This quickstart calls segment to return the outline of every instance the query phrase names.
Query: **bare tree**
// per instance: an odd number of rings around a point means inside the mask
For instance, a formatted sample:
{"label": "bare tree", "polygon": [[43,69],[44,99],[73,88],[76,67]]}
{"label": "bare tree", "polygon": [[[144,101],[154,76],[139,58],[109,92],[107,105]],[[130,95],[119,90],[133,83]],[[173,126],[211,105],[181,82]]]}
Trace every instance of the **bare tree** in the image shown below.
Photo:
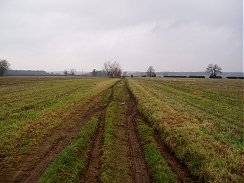
{"label": "bare tree", "polygon": [[76,69],[70,69],[70,73],[73,77],[74,76],[76,71],[74,70]]}
{"label": "bare tree", "polygon": [[216,64],[209,64],[206,69],[206,72],[210,74],[210,77],[216,77],[218,73],[222,73],[222,68],[220,67]]}
{"label": "bare tree", "polygon": [[150,77],[156,77],[155,70],[153,67],[154,66],[149,66],[147,70],[147,76]]}
{"label": "bare tree", "polygon": [[64,72],[65,77],[66,76],[68,75],[68,71],[66,69]]}
{"label": "bare tree", "polygon": [[116,61],[112,63],[109,61],[107,62],[105,62],[104,65],[104,70],[109,77],[121,77],[122,71],[122,70],[118,62],[116,62]]}
{"label": "bare tree", "polygon": [[10,68],[10,63],[6,60],[2,59],[2,61],[0,58],[0,76],[3,76],[5,72],[9,70]]}

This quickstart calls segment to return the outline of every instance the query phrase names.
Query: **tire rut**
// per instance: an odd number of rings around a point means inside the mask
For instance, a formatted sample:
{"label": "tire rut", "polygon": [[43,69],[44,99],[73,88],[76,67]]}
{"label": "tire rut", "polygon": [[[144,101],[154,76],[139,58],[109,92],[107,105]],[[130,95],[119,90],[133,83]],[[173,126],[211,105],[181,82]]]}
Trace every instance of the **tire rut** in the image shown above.
{"label": "tire rut", "polygon": [[104,142],[104,138],[105,116],[106,110],[109,105],[113,99],[114,91],[114,87],[116,84],[112,87],[111,95],[109,99],[109,101],[104,109],[102,110],[101,115],[100,123],[98,127],[97,132],[92,143],[91,149],[88,156],[88,159],[84,173],[82,173],[80,181],[82,183],[98,183],[100,182],[99,178],[101,167],[101,162],[103,153],[102,148]]}
{"label": "tire rut", "polygon": [[183,183],[200,183],[201,181],[196,177],[191,175],[191,174],[185,165],[178,160],[172,152],[168,149],[166,145],[161,139],[159,134],[155,132],[155,139],[160,149],[161,153],[167,162],[172,171],[175,175],[178,181],[178,182]]}
{"label": "tire rut", "polygon": [[99,179],[100,170],[101,166],[101,160],[103,152],[102,151],[102,147],[104,139],[104,125],[105,115],[105,111],[103,111],[101,115],[100,123],[98,127],[97,132],[93,141],[91,149],[88,157],[88,162],[86,166],[86,169],[83,174],[81,178],[81,183],[96,183],[100,182]]}
{"label": "tire rut", "polygon": [[79,123],[73,128],[69,132],[69,134],[68,134],[63,138],[47,153],[31,171],[26,179],[25,180],[23,176],[20,181],[17,182],[29,183],[33,183],[37,182],[39,178],[48,167],[57,157],[62,150],[66,147],[79,131],[82,126],[83,125],[96,113],[101,111],[103,109],[99,109],[99,110],[94,111],[89,114]]}
{"label": "tire rut", "polygon": [[[43,173],[48,167],[57,157],[60,152],[66,147],[79,131],[83,124],[84,125],[94,114],[99,113],[103,113],[112,99],[113,93],[113,89],[117,82],[111,87],[107,89],[112,89],[112,92],[109,101],[107,105],[103,107],[99,107],[87,112],[88,113],[84,115],[84,118],[71,129],[70,129],[68,134],[59,140],[56,145],[54,145],[50,151],[42,157],[42,158],[35,166],[32,170],[21,173],[23,175],[18,179],[13,182],[26,183],[36,183]],[[45,147],[45,141],[44,143],[40,148],[40,152],[42,148],[44,145]]]}
{"label": "tire rut", "polygon": [[[141,147],[136,131],[135,124],[135,117],[137,113],[136,106],[133,100],[132,99],[131,94],[130,96],[130,100],[127,104],[127,121],[128,131],[130,154],[132,162],[131,162],[134,173],[134,182],[137,183],[151,183],[152,181],[151,177],[148,170]],[[130,94],[127,88],[126,91]]]}

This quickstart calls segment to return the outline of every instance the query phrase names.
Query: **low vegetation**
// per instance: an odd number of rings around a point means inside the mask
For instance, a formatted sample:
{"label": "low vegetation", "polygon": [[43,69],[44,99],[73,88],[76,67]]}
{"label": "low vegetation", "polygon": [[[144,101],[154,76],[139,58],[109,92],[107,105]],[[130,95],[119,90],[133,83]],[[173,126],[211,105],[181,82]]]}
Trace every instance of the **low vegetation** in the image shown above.
{"label": "low vegetation", "polygon": [[241,182],[243,179],[241,173],[243,158],[243,133],[244,129],[243,124],[243,82],[239,80],[235,81],[224,80],[220,81],[205,79],[139,79],[129,79],[129,85],[138,102],[138,109],[150,123],[155,130],[159,131],[162,139],[176,156],[180,160],[185,163],[192,174],[199,177],[206,182]]}
{"label": "low vegetation", "polygon": [[[73,128],[77,123],[86,120],[90,111],[103,106],[104,105],[102,101],[107,99],[111,92],[112,91],[107,89],[116,83],[117,79],[82,78],[54,77],[35,77],[31,78],[27,77],[15,77],[11,78],[1,78],[0,83],[0,104],[1,108],[0,115],[0,167],[2,176],[15,177],[11,174],[17,171],[9,171],[19,167],[28,166],[26,168],[37,161],[47,152],[63,137],[70,133],[69,130]],[[26,165],[24,163],[27,157],[31,160],[31,163]],[[43,149],[39,149],[41,145]]]}
{"label": "low vegetation", "polygon": [[99,115],[95,115],[97,116],[92,117],[92,119],[80,129],[79,134],[72,141],[60,154],[56,159],[49,167],[45,172],[38,182],[39,183],[46,183],[67,182],[79,182],[80,178],[80,176],[84,170],[86,161],[88,156],[88,151],[91,144],[92,139],[97,129],[99,121]]}
{"label": "low vegetation", "polygon": [[126,121],[126,113],[125,104],[126,96],[124,84],[123,82],[119,82],[114,88],[114,93],[113,100],[108,107],[106,112],[105,119],[105,132],[104,136],[103,155],[101,174],[101,182],[123,182],[128,183],[133,181],[132,175],[130,167],[130,160],[128,159],[129,153],[127,136]]}
{"label": "low vegetation", "polygon": [[243,133],[244,129],[243,120],[244,115],[243,80],[215,80],[199,78],[132,78],[128,79],[98,78],[82,78],[69,76],[71,77],[18,77],[0,78],[0,181],[5,182],[54,182],[80,182],[92,180],[96,182],[141,182],[195,182],[193,181],[218,183],[231,182],[238,183],[243,181],[242,171],[244,159],[243,155],[244,151]]}
{"label": "low vegetation", "polygon": [[142,119],[138,116],[137,115],[136,122],[138,131],[142,144],[144,152],[146,162],[147,162],[149,168],[154,181],[160,183],[174,183],[178,182],[176,178],[169,167],[166,161],[162,155],[158,146],[154,138],[154,130],[144,123]]}

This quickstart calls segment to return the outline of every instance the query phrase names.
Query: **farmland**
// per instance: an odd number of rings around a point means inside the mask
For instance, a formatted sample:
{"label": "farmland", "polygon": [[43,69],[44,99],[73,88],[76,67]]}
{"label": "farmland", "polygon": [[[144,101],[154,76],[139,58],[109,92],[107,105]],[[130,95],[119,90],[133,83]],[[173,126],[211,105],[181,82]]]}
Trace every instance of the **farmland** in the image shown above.
{"label": "farmland", "polygon": [[63,77],[8,77],[0,79],[0,182],[37,182],[41,183],[50,182],[147,182],[239,182],[243,181],[242,169],[244,160],[243,155],[244,148],[243,139],[244,128],[243,123],[244,105],[243,94],[243,81],[237,80],[193,79],[139,78],[119,79],[97,78]]}
{"label": "farmland", "polygon": [[152,128],[159,132],[161,139],[175,156],[186,165],[192,174],[199,177],[204,181],[211,182],[240,182],[243,178],[241,175],[241,170],[243,167],[243,134],[244,129],[243,122],[243,117],[244,111],[243,104],[243,81],[237,81],[218,80],[200,79],[196,80],[186,79],[136,79],[129,81],[129,85],[138,102],[138,109],[146,118]]}

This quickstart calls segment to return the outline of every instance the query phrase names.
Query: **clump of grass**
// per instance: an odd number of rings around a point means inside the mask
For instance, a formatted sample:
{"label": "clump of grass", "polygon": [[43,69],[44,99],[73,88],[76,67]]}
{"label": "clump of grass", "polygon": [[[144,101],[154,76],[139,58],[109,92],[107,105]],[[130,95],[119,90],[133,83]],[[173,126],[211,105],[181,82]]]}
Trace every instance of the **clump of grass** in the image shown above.
{"label": "clump of grass", "polygon": [[41,177],[38,182],[39,183],[46,183],[67,182],[79,182],[80,175],[84,169],[86,160],[87,160],[88,150],[90,146],[92,139],[92,138],[96,131],[98,126],[99,120],[99,116],[97,115],[93,117],[92,117],[90,121],[81,128],[79,133],[74,140],[72,140],[71,144],[64,149],[56,159],[48,168]]}
{"label": "clump of grass", "polygon": [[166,183],[175,183],[178,181],[177,180],[173,173],[170,169],[167,163],[161,153],[154,138],[153,134],[153,130],[147,125],[138,117],[137,116],[136,121],[137,127],[140,139],[142,143],[145,159],[148,165],[151,174],[155,182]]}

